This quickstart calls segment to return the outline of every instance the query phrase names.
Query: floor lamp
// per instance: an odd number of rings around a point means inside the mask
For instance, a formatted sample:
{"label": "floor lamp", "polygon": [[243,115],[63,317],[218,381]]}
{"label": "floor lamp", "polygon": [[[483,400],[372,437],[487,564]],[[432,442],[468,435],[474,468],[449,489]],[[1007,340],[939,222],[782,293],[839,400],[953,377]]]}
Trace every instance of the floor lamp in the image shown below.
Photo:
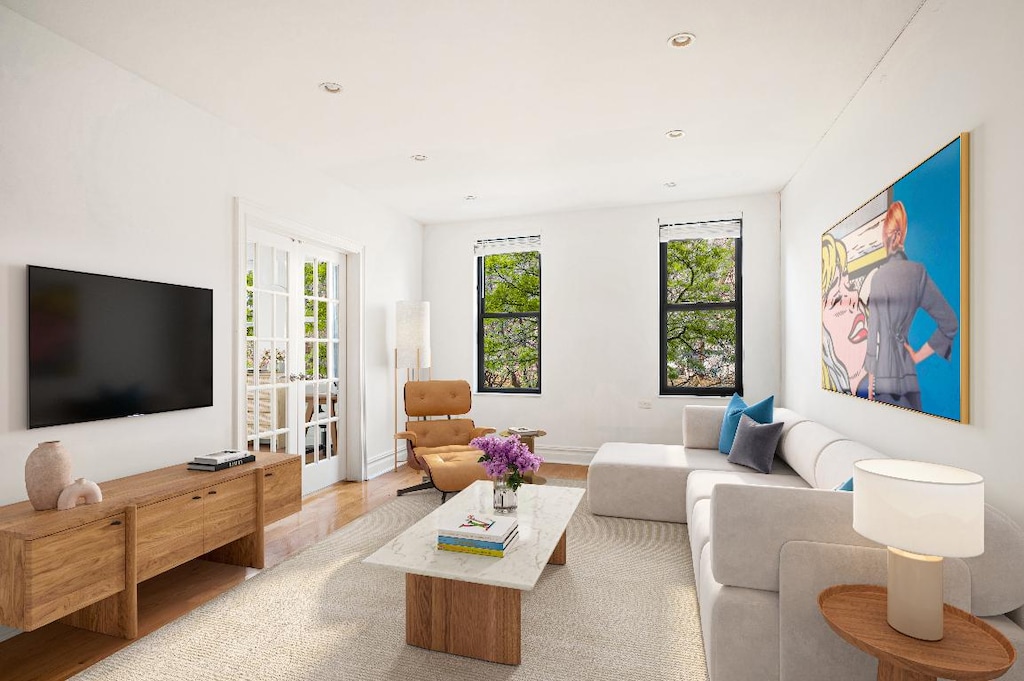
{"label": "floor lamp", "polygon": [[[395,434],[399,432],[398,424],[399,372],[404,368],[406,372],[405,381],[422,380],[423,370],[431,367],[430,336],[430,313],[429,302],[421,301],[397,301],[396,306],[396,321],[395,325],[396,341],[394,353],[395,369],[395,400],[394,404],[395,422]],[[398,438],[395,438],[394,471],[398,470]]]}

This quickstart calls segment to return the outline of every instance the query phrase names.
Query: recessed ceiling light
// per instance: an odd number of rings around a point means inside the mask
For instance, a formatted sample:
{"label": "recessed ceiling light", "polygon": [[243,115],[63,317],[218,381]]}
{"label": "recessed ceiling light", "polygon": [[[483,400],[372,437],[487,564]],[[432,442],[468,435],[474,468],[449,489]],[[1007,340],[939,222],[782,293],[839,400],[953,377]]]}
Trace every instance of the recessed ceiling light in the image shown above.
{"label": "recessed ceiling light", "polygon": [[426,155],[420,154],[415,154],[411,156],[410,155],[410,159],[414,161],[421,162],[426,161],[428,157]]}
{"label": "recessed ceiling light", "polygon": [[669,181],[664,183],[663,182],[663,186],[667,188],[673,188],[677,186],[677,182]]}
{"label": "recessed ceiling light", "polygon": [[475,201],[478,197],[474,195],[466,195],[463,200],[470,201]]}
{"label": "recessed ceiling light", "polygon": [[335,82],[322,82],[319,84],[319,88],[328,93],[333,94],[338,94],[342,92],[342,86]]}
{"label": "recessed ceiling light", "polygon": [[689,46],[694,42],[696,37],[693,33],[685,32],[681,32],[673,35],[668,39],[668,46],[675,48],[684,48]]}
{"label": "recessed ceiling light", "polygon": [[678,139],[683,138],[686,134],[684,130],[678,129],[674,129],[666,132],[665,134],[667,138],[674,139]]}

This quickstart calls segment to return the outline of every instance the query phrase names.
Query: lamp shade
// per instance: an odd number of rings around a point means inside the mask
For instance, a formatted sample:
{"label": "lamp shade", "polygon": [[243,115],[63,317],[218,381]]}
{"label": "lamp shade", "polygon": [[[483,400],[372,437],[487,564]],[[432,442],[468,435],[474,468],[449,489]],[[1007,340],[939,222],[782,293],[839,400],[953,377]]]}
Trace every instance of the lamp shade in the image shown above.
{"label": "lamp shade", "polygon": [[398,368],[422,368],[431,366],[430,339],[430,313],[429,302],[413,301],[398,301],[396,305],[396,334],[397,364]]}
{"label": "lamp shade", "polygon": [[967,557],[980,555],[984,549],[984,483],[981,475],[958,468],[925,462],[893,459],[858,460],[854,465],[853,529],[864,537],[888,546],[919,554],[946,557]]}

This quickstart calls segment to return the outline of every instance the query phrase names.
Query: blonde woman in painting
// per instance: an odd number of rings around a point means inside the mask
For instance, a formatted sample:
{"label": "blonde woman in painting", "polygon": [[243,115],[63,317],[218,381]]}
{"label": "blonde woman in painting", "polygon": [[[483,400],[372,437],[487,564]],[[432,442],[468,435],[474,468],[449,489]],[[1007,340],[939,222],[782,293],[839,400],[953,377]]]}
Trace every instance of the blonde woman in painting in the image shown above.
{"label": "blonde woman in painting", "polygon": [[822,238],[821,300],[822,310],[822,384],[825,389],[868,397],[868,383],[865,365],[867,330],[866,308],[862,302],[858,291],[851,283],[847,266],[847,252],[844,244],[826,233]]}

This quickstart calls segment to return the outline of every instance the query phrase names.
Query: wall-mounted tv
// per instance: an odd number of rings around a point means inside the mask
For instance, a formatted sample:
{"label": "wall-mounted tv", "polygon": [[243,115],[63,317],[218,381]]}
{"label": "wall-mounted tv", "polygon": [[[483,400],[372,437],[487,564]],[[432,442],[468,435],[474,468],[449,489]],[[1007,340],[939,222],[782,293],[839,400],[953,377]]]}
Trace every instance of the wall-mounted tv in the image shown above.
{"label": "wall-mounted tv", "polygon": [[28,272],[28,427],[32,428],[211,406],[213,389],[212,290],[29,265]]}

